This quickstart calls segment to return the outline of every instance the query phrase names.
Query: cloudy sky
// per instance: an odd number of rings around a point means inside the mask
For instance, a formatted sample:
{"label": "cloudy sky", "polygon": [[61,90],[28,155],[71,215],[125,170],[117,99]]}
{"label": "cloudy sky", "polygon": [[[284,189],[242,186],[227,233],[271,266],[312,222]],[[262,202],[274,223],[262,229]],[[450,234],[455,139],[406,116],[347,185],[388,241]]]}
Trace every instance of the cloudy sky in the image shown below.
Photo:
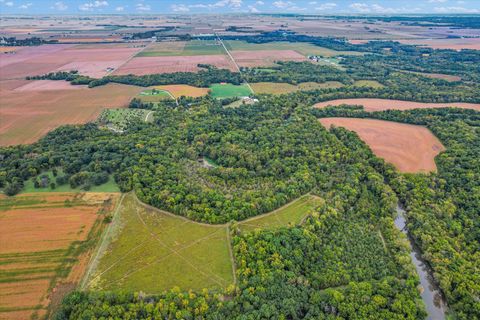
{"label": "cloudy sky", "polygon": [[43,14],[47,13],[66,14],[98,14],[113,13],[117,14],[174,13],[207,13],[230,12],[276,13],[289,12],[293,13],[320,14],[346,13],[351,14],[386,14],[409,13],[480,13],[480,0],[312,0],[300,1],[276,0],[272,1],[262,0],[132,0],[6,0],[0,0],[0,14],[22,13],[27,14]]}

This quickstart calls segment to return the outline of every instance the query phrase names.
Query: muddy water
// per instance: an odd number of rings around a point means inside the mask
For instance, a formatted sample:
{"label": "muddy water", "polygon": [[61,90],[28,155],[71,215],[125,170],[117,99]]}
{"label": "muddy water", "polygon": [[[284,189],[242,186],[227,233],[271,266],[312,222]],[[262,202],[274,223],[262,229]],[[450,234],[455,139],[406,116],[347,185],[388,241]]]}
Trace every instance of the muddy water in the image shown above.
{"label": "muddy water", "polygon": [[446,303],[442,295],[440,290],[433,280],[432,276],[433,272],[429,266],[423,261],[419,250],[408,235],[408,231],[406,227],[405,212],[399,205],[397,208],[397,216],[395,220],[395,224],[397,228],[407,235],[410,243],[411,250],[410,254],[413,263],[419,276],[422,289],[421,296],[425,304],[428,315],[427,319],[436,320],[441,320],[446,319],[445,312],[446,314],[447,308]]}

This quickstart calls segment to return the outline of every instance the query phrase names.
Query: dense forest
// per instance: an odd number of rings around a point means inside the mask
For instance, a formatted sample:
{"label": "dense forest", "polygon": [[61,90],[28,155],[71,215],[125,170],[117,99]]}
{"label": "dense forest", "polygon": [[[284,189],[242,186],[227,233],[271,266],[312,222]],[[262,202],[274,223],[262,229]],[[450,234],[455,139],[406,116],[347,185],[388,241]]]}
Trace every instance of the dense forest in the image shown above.
{"label": "dense forest", "polygon": [[319,117],[330,116],[343,116],[381,119],[427,126],[446,146],[447,150],[437,157],[438,173],[429,175],[398,175],[391,172],[385,175],[407,209],[409,226],[411,233],[435,272],[435,276],[450,305],[458,314],[460,319],[477,319],[480,314],[480,303],[477,298],[480,294],[480,253],[478,249],[480,236],[480,113],[472,110],[454,109],[421,109],[402,112],[393,110],[382,112],[368,113],[357,107],[344,106],[343,108],[330,108],[312,111]]}

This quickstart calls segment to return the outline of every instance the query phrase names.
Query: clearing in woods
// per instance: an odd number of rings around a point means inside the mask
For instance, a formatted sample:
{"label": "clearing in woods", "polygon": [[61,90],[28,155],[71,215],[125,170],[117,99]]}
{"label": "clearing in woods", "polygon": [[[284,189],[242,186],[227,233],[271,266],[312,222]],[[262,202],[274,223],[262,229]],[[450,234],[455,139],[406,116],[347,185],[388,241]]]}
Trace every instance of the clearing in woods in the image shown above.
{"label": "clearing in woods", "polygon": [[297,85],[294,85],[287,83],[263,82],[253,83],[250,84],[255,92],[255,93],[260,94],[283,94],[290,93],[298,91],[310,91],[319,89],[332,88],[339,88],[343,86],[343,84],[339,82],[335,81],[328,81],[323,83],[309,82],[301,83]]}
{"label": "clearing in woods", "polygon": [[46,316],[51,310],[56,308],[65,294],[74,289],[83,275],[91,252],[105,226],[104,219],[115,204],[119,194],[109,193],[57,193],[41,194],[37,193],[20,195],[13,197],[0,196],[0,319],[25,319]]}
{"label": "clearing in woods", "polygon": [[436,165],[434,159],[440,152],[446,150],[442,144],[427,128],[420,126],[381,120],[349,118],[323,118],[319,120],[327,129],[333,126],[344,127],[349,130],[355,131],[362,140],[367,143],[375,154],[396,166],[399,171],[408,173],[427,172],[436,171]]}
{"label": "clearing in woods", "polygon": [[234,282],[230,252],[230,246],[227,234],[229,228],[225,225],[209,225],[196,223],[186,219],[145,205],[139,202],[133,193],[129,193],[124,198],[110,228],[112,228],[111,236],[105,239],[108,243],[106,250],[99,254],[99,260],[94,263],[94,267],[89,278],[84,280],[87,288],[94,290],[114,290],[143,291],[149,293],[159,293],[177,286],[184,290],[208,288],[225,288]]}
{"label": "clearing in woods", "polygon": [[274,229],[286,226],[300,224],[308,214],[318,207],[323,205],[325,203],[323,199],[313,195],[307,194],[285,205],[280,208],[266,214],[255,217],[239,222],[238,225],[241,231],[252,231],[256,229]]}

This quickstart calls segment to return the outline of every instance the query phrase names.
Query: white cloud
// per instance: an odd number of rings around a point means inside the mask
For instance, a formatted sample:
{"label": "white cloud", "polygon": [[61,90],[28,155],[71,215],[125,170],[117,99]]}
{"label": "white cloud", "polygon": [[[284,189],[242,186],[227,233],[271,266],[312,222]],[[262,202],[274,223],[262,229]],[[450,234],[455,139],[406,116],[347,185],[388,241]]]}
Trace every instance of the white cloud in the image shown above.
{"label": "white cloud", "polygon": [[221,0],[213,4],[209,5],[209,7],[226,7],[239,8],[242,6],[243,2],[242,0]]}
{"label": "white cloud", "polygon": [[18,7],[21,9],[27,9],[33,5],[32,3],[25,3],[27,4],[23,4]]}
{"label": "white cloud", "polygon": [[255,7],[250,5],[251,6],[248,6],[249,11],[252,13],[258,13],[261,11],[259,10]]}
{"label": "white cloud", "polygon": [[280,9],[284,9],[295,5],[291,2],[289,1],[285,1],[279,0],[281,1],[277,1],[273,2],[273,6]]}
{"label": "white cloud", "polygon": [[365,3],[354,3],[348,6],[354,11],[360,13],[366,14],[370,13],[383,14],[392,14],[405,13],[412,12],[410,13],[422,11],[421,10],[421,8],[417,7],[411,8],[413,7],[407,7],[409,8],[404,7],[396,8],[388,7],[384,7],[380,5],[376,4],[369,5]]}
{"label": "white cloud", "polygon": [[55,2],[53,6],[50,8],[53,9],[60,11],[64,11],[68,9],[68,7],[64,2],[60,1],[56,2]]}
{"label": "white cloud", "polygon": [[265,5],[265,2],[261,1],[256,1],[254,4],[254,6],[261,6]]}
{"label": "white cloud", "polygon": [[104,0],[97,0],[97,1],[85,3],[80,5],[79,8],[79,10],[84,11],[92,11],[98,8],[104,7],[108,6],[108,2]]}
{"label": "white cloud", "polygon": [[350,8],[358,12],[363,13],[367,13],[371,12],[371,10],[369,6],[367,4],[363,3],[353,3],[349,5]]}
{"label": "white cloud", "polygon": [[144,11],[149,11],[151,10],[151,6],[148,4],[141,3],[137,3],[136,5],[136,9],[137,11],[141,11],[146,12]]}
{"label": "white cloud", "polygon": [[313,1],[309,2],[309,5],[316,5],[317,3],[317,1]]}
{"label": "white cloud", "polygon": [[336,7],[337,5],[336,3],[328,2],[329,3],[325,3],[321,4],[314,9],[317,10],[322,11],[326,10],[330,10]]}
{"label": "white cloud", "polygon": [[125,9],[125,7],[123,6],[119,6],[114,9],[119,12],[123,12]]}
{"label": "white cloud", "polygon": [[190,10],[191,9],[187,6],[183,4],[174,4],[172,5],[171,6],[171,10],[174,12],[189,12]]}
{"label": "white cloud", "polygon": [[4,0],[2,1],[0,1],[0,2],[4,3],[5,6],[11,7],[15,4],[11,1],[9,1],[5,2]]}
{"label": "white cloud", "polygon": [[463,7],[451,6],[449,7],[435,7],[434,10],[437,13],[480,13],[480,10],[478,9],[472,9]]}

